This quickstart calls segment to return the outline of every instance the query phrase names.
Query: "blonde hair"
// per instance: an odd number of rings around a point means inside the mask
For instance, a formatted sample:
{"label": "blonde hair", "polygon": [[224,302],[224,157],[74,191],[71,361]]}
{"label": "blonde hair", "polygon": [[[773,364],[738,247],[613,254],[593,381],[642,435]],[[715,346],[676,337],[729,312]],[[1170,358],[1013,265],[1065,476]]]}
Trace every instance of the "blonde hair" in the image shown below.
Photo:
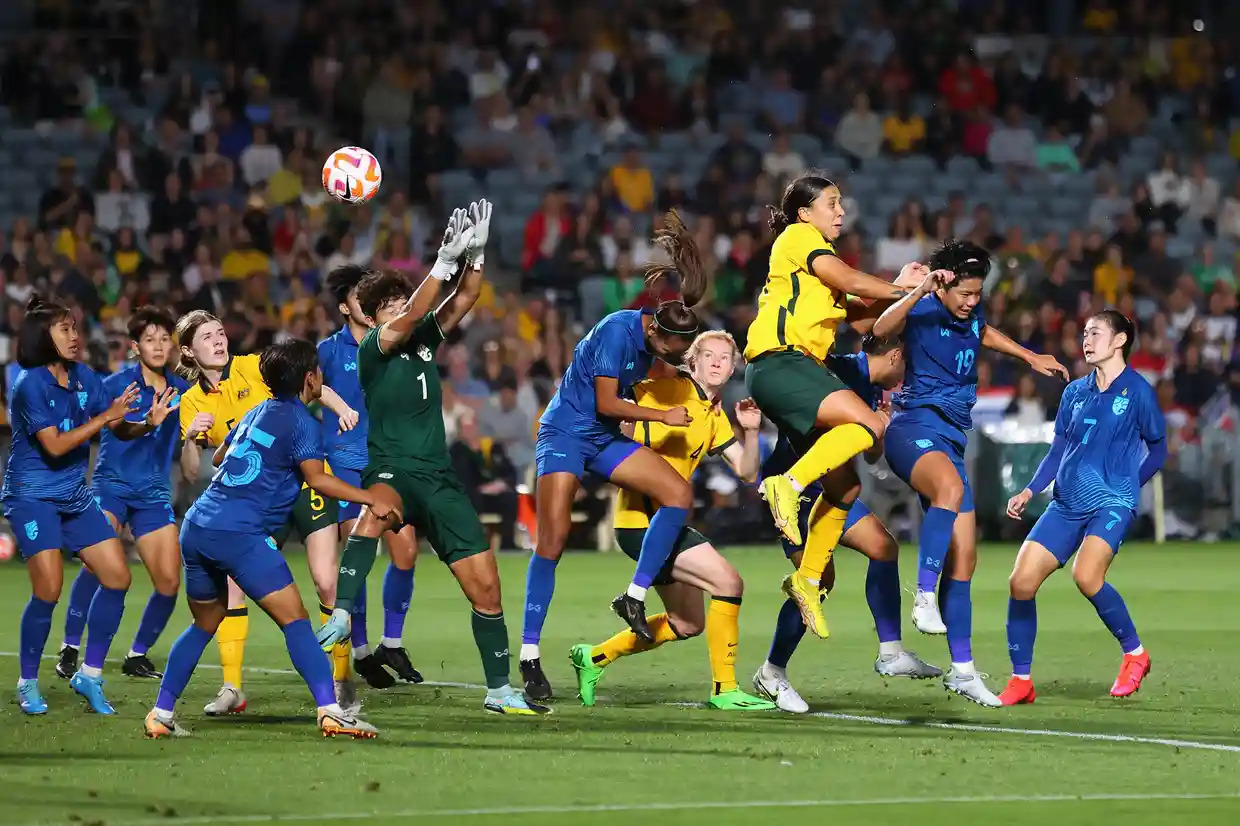
{"label": "blonde hair", "polygon": [[174,340],[178,343],[177,351],[181,357],[176,371],[184,378],[192,384],[198,382],[203,376],[202,368],[188,351],[192,349],[193,339],[199,328],[205,324],[212,322],[220,322],[219,318],[204,310],[194,310],[179,318],[174,333]]}
{"label": "blonde hair", "polygon": [[734,359],[739,353],[739,348],[733,336],[725,330],[708,330],[698,335],[687,350],[685,356],[685,362],[691,369],[699,354],[701,349],[707,341],[713,340],[725,342],[730,346]]}

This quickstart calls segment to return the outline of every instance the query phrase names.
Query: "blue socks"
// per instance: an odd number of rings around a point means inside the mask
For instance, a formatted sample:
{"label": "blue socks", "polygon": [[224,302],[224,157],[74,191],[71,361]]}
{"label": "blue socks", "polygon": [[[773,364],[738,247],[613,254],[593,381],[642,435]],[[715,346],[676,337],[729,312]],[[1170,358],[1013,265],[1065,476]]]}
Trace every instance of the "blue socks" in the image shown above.
{"label": "blue socks", "polygon": [[91,602],[87,618],[88,632],[83,661],[83,665],[92,668],[102,669],[109,649],[123,616],[126,590],[113,589],[100,586]]}
{"label": "blue socks", "polygon": [[169,712],[175,711],[175,704],[183,692],[197,666],[206,647],[213,635],[192,623],[174,642],[170,650],[154,708]]}
{"label": "blue socks", "polygon": [[384,611],[384,627],[383,636],[392,639],[401,639],[406,616],[409,608],[414,590],[414,569],[403,570],[390,563],[384,577],[382,595]]}
{"label": "blue socks", "polygon": [[64,644],[80,648],[86,625],[86,619],[93,597],[100,583],[86,566],[82,564],[72,584],[68,601],[64,632]]}
{"label": "blue socks", "polygon": [[957,513],[943,508],[929,507],[924,514],[920,528],[918,548],[918,590],[929,592],[934,591],[941,575],[943,564],[948,552],[953,528]]}
{"label": "blue socks", "polygon": [[1012,665],[1012,674],[1018,676],[1030,677],[1037,629],[1037,618],[1036,603],[1034,599],[1022,600],[1010,596],[1008,607],[1007,632],[1009,654]]}
{"label": "blue socks", "polygon": [[368,647],[367,613],[366,598],[367,589],[364,585],[358,592],[356,600],[350,610],[351,616],[351,644],[354,651]]}
{"label": "blue socks", "polygon": [[632,584],[643,589],[648,589],[670,557],[676,541],[687,520],[688,509],[684,508],[663,506],[656,511],[644,536]]}
{"label": "blue socks", "polygon": [[947,630],[946,634],[952,663],[968,663],[972,661],[971,644],[972,611],[971,596],[971,582],[943,577],[940,588],[939,599],[941,614]]}
{"label": "blue socks", "polygon": [[309,620],[303,618],[290,623],[282,628],[290,658],[295,668],[309,687],[317,707],[329,706],[336,702],[334,688],[332,664],[317,642],[313,628]]}
{"label": "blue socks", "polygon": [[134,654],[146,654],[159,638],[166,626],[175,608],[176,602],[176,595],[165,595],[156,591],[152,593],[148,600],[140,621],[139,627],[134,639],[132,649]]}
{"label": "blue socks", "polygon": [[555,572],[558,561],[539,556],[536,552],[531,554],[527,574],[522,640],[522,645],[538,645],[554,592],[555,584]]}
{"label": "blue socks", "polygon": [[1104,582],[1102,588],[1094,595],[1088,598],[1095,608],[1099,617],[1119,642],[1124,652],[1128,654],[1141,645],[1140,640],[1123,598],[1109,583]]}
{"label": "blue socks", "polygon": [[866,600],[874,620],[879,643],[901,640],[901,599],[898,561],[879,561],[871,560],[868,565],[865,587]]}
{"label": "blue socks", "polygon": [[771,665],[785,669],[791,657],[807,630],[795,601],[789,598],[785,600],[779,612],[776,627],[767,660]]}
{"label": "blue socks", "polygon": [[52,624],[53,613],[56,603],[44,601],[32,595],[23,612],[20,623],[19,642],[19,657],[20,679],[31,680],[37,679],[39,667]]}

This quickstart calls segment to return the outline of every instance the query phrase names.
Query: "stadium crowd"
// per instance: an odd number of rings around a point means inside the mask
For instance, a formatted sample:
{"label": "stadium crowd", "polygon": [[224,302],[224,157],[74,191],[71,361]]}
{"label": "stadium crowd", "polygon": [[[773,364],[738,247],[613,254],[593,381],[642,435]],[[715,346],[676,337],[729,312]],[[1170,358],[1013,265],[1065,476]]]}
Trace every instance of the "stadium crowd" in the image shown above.
{"label": "stadium crowd", "polygon": [[[689,218],[712,276],[706,311],[741,341],[766,274],[766,211],[790,176],[823,165],[844,190],[849,221],[838,251],[851,264],[890,275],[952,234],[993,250],[986,319],[1034,350],[1054,354],[1081,376],[1080,319],[1108,304],[1139,320],[1141,336],[1132,364],[1155,383],[1172,431],[1170,461],[1240,389],[1235,263],[1240,239],[1240,128],[1240,76],[1223,17],[1195,22],[1166,4],[1096,0],[1029,5],[991,0],[907,3],[797,2],[776,13],[759,3],[723,0],[615,4],[290,2],[202,4],[200,45],[192,58],[172,49],[151,10],[68,19],[86,4],[41,3],[27,33],[0,46],[0,157],[8,166],[33,157],[38,200],[0,192],[0,361],[12,361],[11,336],[32,291],[52,292],[80,312],[96,364],[113,371],[127,359],[126,318],[145,303],[211,311],[224,320],[236,354],[292,337],[322,339],[342,324],[323,279],[342,262],[402,271],[419,280],[429,264],[445,212],[476,191],[493,198],[500,227],[501,263],[467,326],[443,353],[447,433],[464,479],[487,496],[514,489],[532,461],[534,424],[581,334],[606,311],[656,304],[671,285],[643,282],[661,212],[675,207]],[[341,142],[368,146],[384,162],[385,182],[377,202],[352,208],[332,202],[319,185],[320,163]],[[997,361],[986,365],[979,384],[998,414],[1037,424],[1053,417],[1060,387]],[[252,17],[253,27],[220,24],[229,12]],[[93,37],[100,29],[140,32],[125,40]]]}

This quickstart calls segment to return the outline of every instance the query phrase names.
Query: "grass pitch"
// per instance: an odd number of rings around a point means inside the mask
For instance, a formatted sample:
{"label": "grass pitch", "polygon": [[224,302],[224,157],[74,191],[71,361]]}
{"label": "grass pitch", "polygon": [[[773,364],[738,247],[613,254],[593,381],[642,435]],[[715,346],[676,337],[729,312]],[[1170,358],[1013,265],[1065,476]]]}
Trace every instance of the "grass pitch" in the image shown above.
{"label": "grass pitch", "polygon": [[[709,679],[705,647],[700,638],[620,661],[608,669],[593,710],[577,705],[566,651],[575,641],[600,641],[618,628],[606,605],[627,580],[633,563],[618,554],[574,554],[563,560],[543,644],[544,662],[557,691],[554,716],[540,719],[496,717],[481,710],[480,673],[466,606],[446,570],[428,554],[421,564],[404,642],[429,684],[364,693],[366,714],[383,732],[374,742],[322,741],[314,726],[311,699],[288,662],[278,630],[261,615],[253,615],[246,659],[249,712],[235,719],[207,720],[199,712],[218,687],[217,655],[211,646],[178,711],[195,738],[147,743],[140,726],[158,686],[109,671],[109,695],[119,711],[113,719],[93,716],[47,663],[40,679],[52,711],[44,718],[25,718],[13,698],[19,616],[29,592],[21,564],[0,565],[0,663],[10,690],[0,710],[10,740],[1,751],[0,824],[235,824],[285,820],[322,824],[346,819],[385,823],[628,824],[632,822],[750,824],[757,818],[829,818],[834,825],[914,818],[918,823],[1081,824],[1240,823],[1240,662],[1233,647],[1239,631],[1240,553],[1235,545],[1132,545],[1125,548],[1111,578],[1127,600],[1154,665],[1139,695],[1123,702],[1107,696],[1120,660],[1118,648],[1064,571],[1052,578],[1039,596],[1039,639],[1034,673],[1039,695],[1035,705],[1001,710],[980,709],[944,692],[939,682],[882,681],[872,670],[876,644],[862,592],[864,559],[842,550],[837,588],[828,605],[831,640],[807,638],[789,670],[813,715],[729,714],[701,709]],[[747,581],[739,663],[743,687],[767,651],[786,563],[774,548],[728,551]],[[974,587],[975,658],[997,692],[1009,673],[1005,642],[1006,580],[1015,546],[985,546]],[[525,556],[500,558],[513,652],[519,639]],[[124,654],[150,588],[138,570],[115,655]],[[918,636],[905,621],[906,645],[937,665],[946,665],[946,642]],[[182,607],[152,655],[159,665],[188,618]],[[312,594],[302,558],[292,559],[305,594]],[[371,606],[380,606],[380,570],[372,579]],[[59,647],[62,605],[47,652]],[[914,554],[905,554],[904,580],[912,582]]]}

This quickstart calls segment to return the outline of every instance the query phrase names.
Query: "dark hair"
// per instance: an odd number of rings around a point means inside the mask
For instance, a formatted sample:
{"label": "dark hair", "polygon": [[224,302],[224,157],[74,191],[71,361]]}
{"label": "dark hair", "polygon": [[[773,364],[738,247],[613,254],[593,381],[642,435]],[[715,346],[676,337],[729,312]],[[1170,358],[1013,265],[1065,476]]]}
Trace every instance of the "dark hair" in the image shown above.
{"label": "dark hair", "polygon": [[132,315],[127,327],[128,335],[131,340],[136,341],[140,338],[147,328],[152,326],[165,330],[170,336],[174,333],[176,326],[176,320],[168,311],[154,306],[145,306],[140,308]]}
{"label": "dark hair", "polygon": [[371,272],[365,268],[354,264],[346,264],[335,268],[331,271],[326,280],[326,285],[328,290],[336,300],[337,304],[346,304],[349,293]]}
{"label": "dark hair", "polygon": [[664,228],[655,235],[654,242],[666,252],[671,263],[666,265],[652,265],[647,269],[645,281],[648,285],[665,276],[674,275],[679,276],[680,299],[662,302],[656,309],[654,314],[656,323],[663,332],[678,336],[695,336],[700,328],[700,322],[695,312],[691,309],[701,301],[707,286],[707,276],[698,247],[677,211],[673,209],[666,212]]}
{"label": "dark hair", "polygon": [[877,337],[871,333],[865,335],[862,341],[862,351],[868,355],[881,356],[886,354],[902,346],[903,342],[899,336]]}
{"label": "dark hair", "polygon": [[71,310],[64,304],[54,300],[48,300],[36,293],[28,299],[24,317],[18,332],[16,350],[16,360],[20,367],[27,369],[43,366],[57,362],[64,363],[65,359],[59,354],[51,334],[51,328],[67,318],[71,318]]}
{"label": "dark hair", "polygon": [[300,394],[304,386],[306,376],[318,368],[317,350],[314,344],[304,339],[292,339],[284,342],[270,345],[262,351],[259,361],[259,372],[274,396],[281,397],[296,396]]}
{"label": "dark hair", "polygon": [[199,328],[205,324],[212,322],[220,322],[219,318],[204,310],[193,310],[180,318],[176,324],[174,336],[180,350],[180,360],[176,371],[188,381],[192,383],[199,381],[202,376],[202,369],[193,357],[184,351],[191,348],[194,338]]}
{"label": "dark hair", "polygon": [[771,205],[767,207],[771,213],[767,224],[777,234],[791,225],[800,221],[799,210],[810,206],[821,194],[825,189],[838,186],[820,170],[810,170],[791,181],[784,190],[778,207]]}
{"label": "dark hair", "polygon": [[957,282],[967,278],[984,278],[989,274],[991,266],[990,254],[985,248],[964,239],[950,238],[942,243],[930,256],[928,264],[931,270],[949,270],[956,274]]}
{"label": "dark hair", "polygon": [[1107,308],[1095,314],[1090,318],[1105,322],[1114,334],[1123,334],[1127,337],[1121,351],[1126,362],[1129,358],[1136,342],[1136,326],[1127,316],[1115,309]]}
{"label": "dark hair", "polygon": [[357,298],[359,306],[367,317],[374,319],[378,309],[394,299],[406,300],[414,293],[414,287],[407,277],[397,272],[368,272],[357,285]]}

